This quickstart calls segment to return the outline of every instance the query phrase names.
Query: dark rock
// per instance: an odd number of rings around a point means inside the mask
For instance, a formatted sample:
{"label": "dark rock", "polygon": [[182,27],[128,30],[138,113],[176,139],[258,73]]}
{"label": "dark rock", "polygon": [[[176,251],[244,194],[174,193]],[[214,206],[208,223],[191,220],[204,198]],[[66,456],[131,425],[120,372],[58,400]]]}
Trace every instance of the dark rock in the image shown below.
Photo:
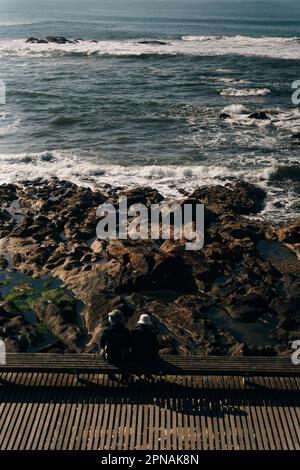
{"label": "dark rock", "polygon": [[0,256],[0,271],[6,269],[8,266],[8,262],[4,257]]}
{"label": "dark rock", "polygon": [[4,185],[0,185],[0,203],[1,207],[7,206],[11,204],[14,200],[18,199],[18,194],[17,189],[14,185],[10,184],[2,184]]}
{"label": "dark rock", "polygon": [[62,44],[70,43],[73,42],[64,37],[63,37],[50,36],[46,37],[46,40],[51,43]]}
{"label": "dark rock", "polygon": [[219,117],[224,120],[232,117],[231,116],[231,115],[227,113],[223,112],[221,113],[220,113]]}
{"label": "dark rock", "polygon": [[157,40],[144,40],[136,42],[139,44],[150,45],[168,45],[168,42]]}
{"label": "dark rock", "polygon": [[41,339],[39,334],[33,326],[28,323],[20,312],[13,303],[3,302],[0,306],[0,339],[3,339],[6,345],[6,350],[9,352],[17,352],[26,351],[29,347],[33,347],[37,345]]}
{"label": "dark rock", "polygon": [[35,300],[32,304],[33,310],[40,322],[44,323],[54,335],[58,337],[61,342],[72,349],[79,352],[81,348],[80,344],[84,336],[84,332],[80,324],[80,320],[76,312],[75,300],[68,294],[64,292],[50,291],[46,297]]}
{"label": "dark rock", "polygon": [[122,192],[118,193],[118,200],[120,196],[127,196],[127,203],[129,207],[135,204],[143,204],[147,207],[149,207],[153,204],[158,204],[162,202],[164,198],[157,190],[150,187],[138,187],[140,188],[135,188]]}
{"label": "dark rock", "polygon": [[283,227],[276,228],[275,230],[279,241],[285,243],[292,244],[296,244],[300,243],[300,219],[291,222],[287,225]]}
{"label": "dark rock", "polygon": [[[298,220],[274,226],[269,223],[243,217],[245,215],[258,213],[264,206],[266,194],[263,190],[245,182],[239,182],[228,185],[199,188],[190,197],[185,193],[179,200],[165,201],[162,195],[153,188],[145,187],[127,190],[105,186],[105,193],[78,186],[70,182],[53,178],[47,181],[40,178],[34,181],[25,181],[18,185],[0,185],[0,200],[2,204],[0,215],[0,236],[6,236],[1,247],[20,271],[33,276],[51,275],[65,281],[68,289],[85,304],[83,316],[92,337],[89,345],[84,346],[85,331],[76,313],[74,299],[42,297],[36,301],[34,309],[39,319],[48,326],[59,339],[61,350],[97,350],[99,340],[109,309],[118,308],[124,311],[129,329],[134,327],[140,314],[147,312],[153,313],[159,333],[159,340],[164,352],[182,354],[218,354],[229,355],[256,354],[250,340],[243,344],[238,342],[230,331],[223,330],[210,320],[210,308],[219,309],[241,322],[274,323],[273,337],[277,339],[276,354],[281,354],[288,349],[287,344],[299,334],[300,263],[297,270],[297,256],[293,261],[296,267],[292,271],[280,269],[258,246],[261,241],[270,239],[285,244],[297,254],[300,249],[300,228]],[[119,195],[128,195],[128,205],[141,203],[150,208],[151,204],[191,204],[195,220],[195,209],[198,203],[205,203],[205,244],[202,250],[186,251],[185,240],[125,240],[99,241],[95,238],[97,221],[96,208],[107,200],[117,206]],[[25,322],[23,313],[4,306],[5,312],[0,313],[0,335],[4,337],[11,350],[20,351],[37,345],[41,339],[32,326]],[[11,226],[10,203],[17,199],[23,217],[14,221],[15,227]],[[7,270],[6,258],[2,257],[0,263]]]}
{"label": "dark rock", "polygon": [[257,213],[263,209],[265,204],[266,194],[264,190],[244,181],[240,181],[230,186],[213,186],[200,188],[195,190],[191,197],[198,199],[218,215],[222,215],[225,213],[246,214]]}
{"label": "dark rock", "polygon": [[27,39],[26,42],[27,43],[39,43],[40,39],[35,37],[31,37]]}
{"label": "dark rock", "polygon": [[51,36],[47,36],[45,39],[41,38],[33,37],[28,38],[26,41],[26,43],[37,44],[45,44],[49,43],[64,44],[71,44],[75,43],[75,41],[64,37]]}
{"label": "dark rock", "polygon": [[266,120],[270,120],[270,118],[266,112],[262,111],[258,111],[248,115],[249,119]]}

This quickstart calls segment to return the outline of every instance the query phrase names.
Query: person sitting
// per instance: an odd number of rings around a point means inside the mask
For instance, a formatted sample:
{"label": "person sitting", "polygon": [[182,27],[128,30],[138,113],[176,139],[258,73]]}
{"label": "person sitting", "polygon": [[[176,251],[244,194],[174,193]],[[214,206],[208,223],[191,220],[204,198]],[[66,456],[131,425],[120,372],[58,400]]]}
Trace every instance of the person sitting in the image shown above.
{"label": "person sitting", "polygon": [[100,339],[100,345],[102,349],[102,354],[106,361],[114,365],[121,365],[124,361],[127,353],[130,347],[130,334],[128,330],[124,324],[124,316],[122,311],[115,309],[108,314],[109,326],[105,328]]}
{"label": "person sitting", "polygon": [[131,333],[131,356],[134,361],[143,362],[152,362],[158,359],[159,355],[159,345],[156,334],[153,329],[153,323],[150,315],[146,314],[142,314],[139,319],[137,326]]}

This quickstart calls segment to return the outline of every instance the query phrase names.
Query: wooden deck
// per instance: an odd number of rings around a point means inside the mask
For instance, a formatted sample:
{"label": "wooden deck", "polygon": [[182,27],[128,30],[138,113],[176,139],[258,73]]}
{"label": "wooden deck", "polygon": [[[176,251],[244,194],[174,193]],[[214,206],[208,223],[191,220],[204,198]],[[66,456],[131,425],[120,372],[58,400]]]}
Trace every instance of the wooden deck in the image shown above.
{"label": "wooden deck", "polygon": [[78,376],[66,373],[23,373],[5,372],[0,374],[0,450],[125,450],[129,449],[166,450],[252,450],[300,450],[300,382],[298,377],[255,377],[250,379],[247,386],[240,377],[160,377],[150,384],[138,380],[128,387],[103,376],[90,374]]}

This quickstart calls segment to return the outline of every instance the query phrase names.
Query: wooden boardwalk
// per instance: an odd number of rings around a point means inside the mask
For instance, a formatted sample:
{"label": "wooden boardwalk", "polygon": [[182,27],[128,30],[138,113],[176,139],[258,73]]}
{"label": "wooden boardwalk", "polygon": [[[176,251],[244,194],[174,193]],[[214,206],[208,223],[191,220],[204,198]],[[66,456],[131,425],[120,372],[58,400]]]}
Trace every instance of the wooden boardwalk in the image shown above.
{"label": "wooden boardwalk", "polygon": [[263,377],[250,379],[246,386],[240,377],[160,377],[150,384],[139,381],[128,387],[99,375],[83,375],[78,379],[75,375],[64,373],[0,373],[0,450],[125,450],[129,449],[166,450],[251,450],[300,450],[300,378]]}

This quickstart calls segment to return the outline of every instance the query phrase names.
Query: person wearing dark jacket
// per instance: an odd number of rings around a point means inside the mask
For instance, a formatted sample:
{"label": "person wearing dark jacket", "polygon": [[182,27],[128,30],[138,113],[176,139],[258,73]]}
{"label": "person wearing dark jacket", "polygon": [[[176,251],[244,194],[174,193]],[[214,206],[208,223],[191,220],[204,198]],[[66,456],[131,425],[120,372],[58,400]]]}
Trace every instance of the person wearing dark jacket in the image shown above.
{"label": "person wearing dark jacket", "polygon": [[153,325],[151,317],[146,314],[141,315],[136,328],[131,332],[131,356],[134,361],[143,362],[151,362],[157,360],[159,355],[159,346],[158,341],[156,335],[153,330]]}
{"label": "person wearing dark jacket", "polygon": [[124,318],[123,313],[119,310],[114,310],[108,314],[109,327],[105,328],[103,332],[100,340],[100,344],[104,358],[110,363],[115,365],[119,365],[123,363],[125,358],[126,354],[130,347],[130,334],[124,324]]}

